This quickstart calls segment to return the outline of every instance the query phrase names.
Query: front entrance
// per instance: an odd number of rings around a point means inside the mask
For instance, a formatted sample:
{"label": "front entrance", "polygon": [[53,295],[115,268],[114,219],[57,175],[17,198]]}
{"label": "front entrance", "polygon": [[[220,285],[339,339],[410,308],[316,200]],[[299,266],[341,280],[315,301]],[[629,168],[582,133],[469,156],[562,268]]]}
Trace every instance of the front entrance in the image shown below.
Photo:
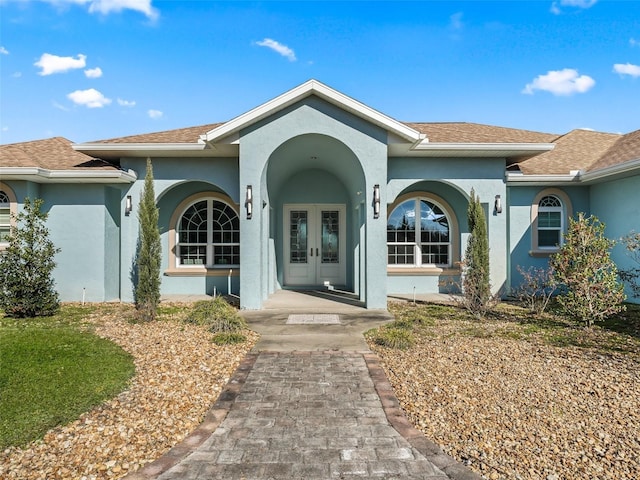
{"label": "front entrance", "polygon": [[328,284],[342,286],[346,284],[346,207],[342,204],[290,204],[284,206],[284,280],[285,286],[319,286]]}

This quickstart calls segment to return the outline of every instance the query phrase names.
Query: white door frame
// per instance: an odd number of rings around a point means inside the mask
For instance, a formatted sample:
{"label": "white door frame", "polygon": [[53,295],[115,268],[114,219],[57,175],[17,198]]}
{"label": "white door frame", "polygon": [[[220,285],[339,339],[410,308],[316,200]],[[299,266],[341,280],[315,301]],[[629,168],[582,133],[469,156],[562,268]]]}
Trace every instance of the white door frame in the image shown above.
{"label": "white door frame", "polygon": [[[284,204],[283,209],[283,250],[284,286],[310,286],[337,285],[342,286],[346,284],[346,204]],[[338,212],[338,262],[325,262],[322,251],[322,212]],[[291,237],[292,231],[290,218],[292,212],[306,212],[306,230],[300,233],[305,234],[306,246],[297,252],[298,261],[291,262],[292,247]]]}

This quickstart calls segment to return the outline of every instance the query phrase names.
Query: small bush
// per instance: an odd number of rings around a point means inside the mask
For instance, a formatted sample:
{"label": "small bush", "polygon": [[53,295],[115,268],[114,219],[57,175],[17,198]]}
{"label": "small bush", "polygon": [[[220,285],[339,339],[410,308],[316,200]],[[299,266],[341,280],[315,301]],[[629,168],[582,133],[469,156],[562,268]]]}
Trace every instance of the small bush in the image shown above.
{"label": "small bush", "polygon": [[411,332],[404,328],[382,327],[373,337],[374,344],[396,349],[404,350],[412,346],[414,342],[414,338]]}
{"label": "small bush", "polygon": [[236,332],[219,332],[214,335],[212,341],[217,345],[226,345],[242,343],[247,340],[246,336],[240,333]]}
{"label": "small bush", "polygon": [[550,268],[543,268],[531,267],[526,270],[519,266],[516,268],[523,278],[521,285],[515,291],[515,295],[518,301],[523,308],[527,308],[532,313],[540,314],[544,312],[557,288],[553,272]]}
{"label": "small bush", "polygon": [[216,297],[215,299],[196,302],[185,320],[189,323],[208,326],[211,333],[226,332],[237,332],[248,327],[244,320],[232,306],[227,303],[223,297]]}

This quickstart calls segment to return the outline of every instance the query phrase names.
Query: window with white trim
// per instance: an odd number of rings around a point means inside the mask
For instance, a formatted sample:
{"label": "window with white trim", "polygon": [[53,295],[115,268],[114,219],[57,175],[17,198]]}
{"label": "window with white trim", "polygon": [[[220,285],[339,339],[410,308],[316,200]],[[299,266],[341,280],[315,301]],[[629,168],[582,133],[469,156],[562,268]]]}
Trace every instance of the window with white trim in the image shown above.
{"label": "window with white trim", "polygon": [[417,267],[442,266],[449,266],[451,262],[451,245],[450,222],[443,208],[430,199],[422,197],[417,197],[404,201],[394,208],[388,219],[387,232],[388,266],[413,266]]}
{"label": "window with white trim", "polygon": [[0,190],[0,244],[6,245],[9,241],[9,237],[11,228],[11,207],[10,200],[8,194],[4,191]]}
{"label": "window with white trim", "polygon": [[240,263],[239,219],[235,210],[229,205],[215,198],[204,198],[199,200],[188,206],[179,218],[176,227],[176,266],[183,267],[199,267],[216,268],[237,267]]}
{"label": "window with white trim", "polygon": [[546,195],[538,203],[537,229],[538,239],[538,248],[543,249],[556,249],[562,245],[562,240],[564,228],[564,214],[562,202],[556,195]]}

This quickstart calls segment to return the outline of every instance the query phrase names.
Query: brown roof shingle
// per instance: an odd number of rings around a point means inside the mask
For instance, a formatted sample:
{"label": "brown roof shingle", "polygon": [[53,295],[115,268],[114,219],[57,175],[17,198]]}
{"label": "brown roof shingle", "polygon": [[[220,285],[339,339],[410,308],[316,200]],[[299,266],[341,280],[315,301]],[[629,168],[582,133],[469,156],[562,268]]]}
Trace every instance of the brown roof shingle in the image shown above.
{"label": "brown roof shingle", "polygon": [[597,170],[624,163],[630,161],[640,159],[640,130],[636,130],[625,135],[618,139],[616,143],[596,162],[590,166],[589,171]]}
{"label": "brown roof shingle", "polygon": [[94,169],[111,170],[117,170],[118,166],[73,150],[71,141],[62,137],[54,137],[48,139],[10,144],[0,145],[0,167],[38,167],[50,170]]}
{"label": "brown roof shingle", "polygon": [[557,139],[559,135],[496,126],[473,123],[461,122],[436,122],[432,123],[404,123],[408,126],[426,135],[429,141],[435,143],[550,143]]}
{"label": "brown roof shingle", "polygon": [[87,143],[197,143],[200,136],[223,124],[221,123],[203,125],[157,132],[114,138]]}
{"label": "brown roof shingle", "polygon": [[529,158],[518,163],[520,170],[525,174],[568,174],[574,170],[587,170],[599,160],[616,142],[620,138],[619,134],[604,133],[587,130],[574,130],[556,139],[553,150]]}

